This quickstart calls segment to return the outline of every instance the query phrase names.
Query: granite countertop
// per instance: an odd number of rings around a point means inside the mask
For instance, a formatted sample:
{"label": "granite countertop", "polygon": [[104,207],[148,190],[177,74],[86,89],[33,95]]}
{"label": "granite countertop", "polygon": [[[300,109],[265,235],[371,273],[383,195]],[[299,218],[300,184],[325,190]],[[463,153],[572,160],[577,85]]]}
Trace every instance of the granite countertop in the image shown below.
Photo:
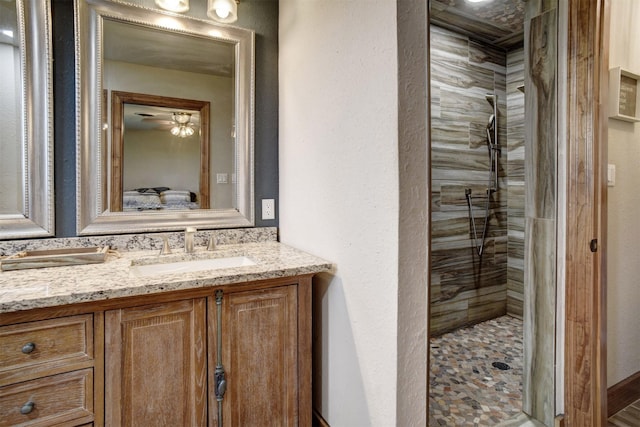
{"label": "granite countertop", "polygon": [[[218,246],[215,251],[207,251],[199,246],[194,254],[185,254],[180,250],[174,250],[172,254],[162,255],[156,250],[134,251],[108,255],[104,263],[7,271],[0,272],[0,314],[31,309],[149,294],[179,290],[192,289],[220,285],[239,284],[260,280],[325,272],[332,269],[332,263],[278,242],[261,242]],[[131,263],[140,265],[212,258],[226,258],[244,256],[254,261],[255,265],[192,272],[169,273],[140,277],[131,271]]]}

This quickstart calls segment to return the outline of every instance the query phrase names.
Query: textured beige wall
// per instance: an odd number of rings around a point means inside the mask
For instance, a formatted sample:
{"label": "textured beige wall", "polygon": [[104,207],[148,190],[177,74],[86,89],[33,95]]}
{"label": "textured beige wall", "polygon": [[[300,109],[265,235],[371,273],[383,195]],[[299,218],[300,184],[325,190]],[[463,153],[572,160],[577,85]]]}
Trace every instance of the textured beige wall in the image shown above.
{"label": "textured beige wall", "polygon": [[[327,2],[323,0],[281,0],[279,4],[279,132],[280,240],[335,262],[336,272],[320,277],[314,285],[315,350],[314,381],[314,404],[331,426],[396,426],[399,352],[411,350],[399,345],[398,268],[399,257],[398,100],[396,1],[390,0],[360,0]],[[412,403],[410,412],[426,415],[426,334],[422,334],[421,355],[416,351],[413,357],[420,358],[421,372],[403,372],[416,386],[418,395],[404,395]],[[413,327],[426,330],[424,315]],[[420,287],[424,295],[427,286],[424,282]],[[423,311],[427,301],[423,296]]]}
{"label": "textured beige wall", "polygon": [[[608,187],[607,269],[607,301],[608,305],[607,322],[607,382],[610,387],[640,370],[640,336],[637,329],[640,324],[640,263],[637,255],[640,249],[640,124],[630,123],[614,119],[609,119],[608,145],[608,163],[616,166],[616,182],[614,187]],[[610,68],[619,66],[640,75],[640,3],[636,0],[611,0]]]}

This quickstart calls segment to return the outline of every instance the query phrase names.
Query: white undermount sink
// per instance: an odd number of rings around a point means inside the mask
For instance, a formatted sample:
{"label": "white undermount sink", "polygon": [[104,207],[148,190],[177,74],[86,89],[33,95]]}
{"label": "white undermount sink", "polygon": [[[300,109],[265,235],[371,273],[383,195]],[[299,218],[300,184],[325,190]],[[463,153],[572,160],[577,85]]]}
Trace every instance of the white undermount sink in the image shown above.
{"label": "white undermount sink", "polygon": [[239,267],[257,265],[254,261],[244,256],[236,256],[224,258],[214,258],[164,263],[159,263],[143,265],[133,265],[130,267],[131,271],[135,276],[142,277],[170,274],[183,273]]}

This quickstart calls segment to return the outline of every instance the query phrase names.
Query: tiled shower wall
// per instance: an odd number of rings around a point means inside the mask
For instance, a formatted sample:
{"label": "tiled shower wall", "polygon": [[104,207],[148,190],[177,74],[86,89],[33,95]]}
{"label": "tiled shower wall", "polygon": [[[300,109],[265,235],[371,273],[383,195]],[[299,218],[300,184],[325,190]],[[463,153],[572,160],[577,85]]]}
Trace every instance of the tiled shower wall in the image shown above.
{"label": "tiled shower wall", "polygon": [[524,103],[524,47],[507,52],[507,135],[508,157],[507,167],[508,185],[508,249],[507,272],[507,314],[523,319],[524,284],[524,245],[525,223],[524,217],[525,183],[525,130]]}
{"label": "tiled shower wall", "polygon": [[[523,80],[523,61],[522,51],[507,56],[503,50],[480,44],[454,32],[431,26],[431,71],[432,209],[431,334],[436,335],[505,314],[508,309],[518,316],[522,315],[523,252],[524,220],[524,132],[523,128],[524,100],[521,92],[515,107],[514,121],[508,121],[507,102],[516,96],[512,92]],[[499,190],[490,196],[490,219],[483,255],[478,256],[474,243],[465,190],[471,189],[474,216],[479,240],[483,228],[490,166],[487,142],[486,127],[493,110],[485,95],[495,93],[498,97],[498,117],[499,139],[502,151],[499,161]],[[517,178],[512,186],[506,177],[513,172]],[[507,143],[508,132],[514,135],[514,141]],[[507,230],[512,225],[513,232]]]}

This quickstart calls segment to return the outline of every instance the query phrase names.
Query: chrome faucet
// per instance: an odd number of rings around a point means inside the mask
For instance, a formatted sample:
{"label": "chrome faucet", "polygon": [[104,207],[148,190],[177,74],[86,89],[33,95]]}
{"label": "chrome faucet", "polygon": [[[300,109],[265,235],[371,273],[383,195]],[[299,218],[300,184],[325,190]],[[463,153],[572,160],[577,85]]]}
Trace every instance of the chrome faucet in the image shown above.
{"label": "chrome faucet", "polygon": [[186,227],[185,232],[184,243],[185,253],[193,253],[194,251],[194,235],[197,230],[195,227]]}
{"label": "chrome faucet", "polygon": [[164,235],[162,237],[161,235],[163,242],[163,246],[160,252],[160,255],[171,254],[171,251],[168,240],[168,236]]}

